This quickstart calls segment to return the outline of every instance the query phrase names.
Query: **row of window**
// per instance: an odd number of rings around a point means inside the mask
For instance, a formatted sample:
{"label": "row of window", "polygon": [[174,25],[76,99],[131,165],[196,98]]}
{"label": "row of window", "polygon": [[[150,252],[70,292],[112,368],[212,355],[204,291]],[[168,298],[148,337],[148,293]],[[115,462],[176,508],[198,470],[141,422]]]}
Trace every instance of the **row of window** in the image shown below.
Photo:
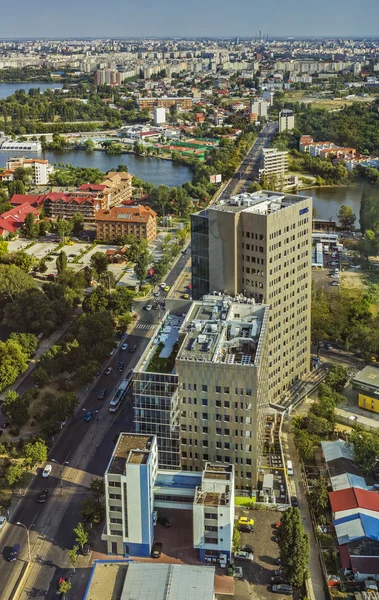
{"label": "row of window", "polygon": [[[223,402],[219,399],[213,400],[215,399],[202,399],[202,406],[208,406],[209,401],[209,406],[213,406],[220,408],[229,409],[231,406],[235,410],[241,409],[242,410],[252,410],[252,404],[250,401],[245,403],[241,401],[239,402],[231,402],[228,400],[224,400]],[[192,405],[197,405],[197,397],[181,397],[181,403],[184,404]]]}
{"label": "row of window", "polygon": [[[181,432],[191,432],[198,433],[200,432],[205,435],[209,434],[209,426],[198,427],[197,425],[191,425],[181,424]],[[244,432],[241,429],[240,433],[236,430],[232,430],[234,437],[244,437],[248,439],[252,439],[252,431],[248,430]],[[216,435],[221,435],[230,436],[232,431],[228,428],[216,428]]]}
{"label": "row of window", "polygon": [[[235,395],[244,395],[251,396],[253,391],[249,388],[243,389],[245,388],[235,387],[234,392]],[[232,394],[230,386],[215,386],[213,390],[217,393]],[[197,391],[197,384],[186,383],[182,383],[182,389],[190,391]],[[208,385],[202,383],[201,387],[201,391],[208,393]],[[202,399],[202,405],[206,405],[207,401],[206,399]]]}

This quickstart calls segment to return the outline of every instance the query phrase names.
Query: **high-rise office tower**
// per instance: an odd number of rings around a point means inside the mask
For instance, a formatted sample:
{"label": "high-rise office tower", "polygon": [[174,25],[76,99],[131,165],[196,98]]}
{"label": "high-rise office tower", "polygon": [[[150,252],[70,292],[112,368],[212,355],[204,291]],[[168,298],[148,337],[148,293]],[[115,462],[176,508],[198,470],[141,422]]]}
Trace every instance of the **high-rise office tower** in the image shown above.
{"label": "high-rise office tower", "polygon": [[269,401],[278,401],[292,384],[309,370],[310,350],[311,264],[311,243],[312,201],[309,197],[266,191],[244,194],[233,197],[226,202],[191,215],[192,276],[193,298],[198,299],[209,292],[218,291],[232,295],[241,294],[270,306],[268,351]]}

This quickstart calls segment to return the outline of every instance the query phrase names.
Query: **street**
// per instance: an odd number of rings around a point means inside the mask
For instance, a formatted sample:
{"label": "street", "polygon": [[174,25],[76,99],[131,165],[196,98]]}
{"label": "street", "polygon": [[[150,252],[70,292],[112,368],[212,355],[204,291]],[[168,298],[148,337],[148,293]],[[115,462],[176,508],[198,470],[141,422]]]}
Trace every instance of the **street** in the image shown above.
{"label": "street", "polygon": [[[33,567],[28,576],[20,598],[27,598],[34,589],[48,590],[45,598],[56,598],[57,581],[62,574],[62,568],[71,569],[67,551],[76,543],[72,530],[80,520],[80,504],[89,494],[88,487],[92,478],[103,476],[114,446],[114,438],[121,431],[131,432],[133,428],[132,396],[128,397],[116,415],[108,411],[109,400],[129,370],[134,368],[149,341],[150,335],[163,312],[154,310],[146,311],[145,306],[152,303],[150,299],[135,303],[134,310],[138,313],[139,319],[131,335],[127,335],[128,346],[137,345],[136,352],[122,351],[118,348],[103,367],[102,372],[88,390],[74,417],[66,426],[53,445],[49,454],[49,460],[53,467],[51,475],[44,480],[39,472],[32,480],[27,490],[20,491],[20,501],[1,534],[0,579],[0,599],[10,600],[28,556],[26,530],[17,521],[30,528],[30,542]],[[188,259],[188,255],[181,255],[166,279],[166,284],[172,287]],[[18,560],[11,563],[6,560],[9,552],[15,543],[22,545]],[[49,496],[45,504],[38,504],[37,499],[42,489],[49,489]],[[23,392],[35,385],[31,374],[21,383]],[[83,415],[90,410],[99,410],[88,423],[83,420]],[[97,398],[100,389],[107,389],[106,399],[100,402]],[[123,373],[119,373],[116,368],[121,359],[124,363]],[[99,536],[104,523],[93,526]],[[113,367],[110,375],[105,375],[104,371],[107,366]],[[160,302],[168,295],[160,289]]]}

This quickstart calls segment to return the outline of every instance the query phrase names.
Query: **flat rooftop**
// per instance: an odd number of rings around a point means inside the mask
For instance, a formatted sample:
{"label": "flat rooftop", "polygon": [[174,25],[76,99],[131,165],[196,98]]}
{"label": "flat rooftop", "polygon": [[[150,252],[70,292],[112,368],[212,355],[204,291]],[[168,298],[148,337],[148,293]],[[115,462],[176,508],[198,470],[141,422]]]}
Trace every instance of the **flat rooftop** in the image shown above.
{"label": "flat rooftop", "polygon": [[210,464],[206,464],[205,468],[203,472],[203,479],[215,479],[229,481],[232,479],[233,469],[231,465],[227,466],[228,465],[222,466]]}
{"label": "flat rooftop", "polygon": [[108,473],[115,474],[121,474],[125,472],[125,467],[127,463],[138,464],[142,464],[146,462],[153,440],[153,436],[125,433],[121,433],[109,465],[108,468]]}
{"label": "flat rooftop", "polygon": [[258,365],[263,335],[267,320],[269,308],[265,305],[255,305],[253,300],[241,297],[232,298],[228,296],[208,295],[201,300],[193,303],[184,321],[179,333],[181,344],[176,360],[191,360],[205,362],[235,364],[246,366]]}
{"label": "flat rooftop", "polygon": [[352,381],[353,385],[363,385],[375,389],[379,389],[379,368],[377,367],[368,365],[354,377]]}
{"label": "flat rooftop", "polygon": [[265,215],[274,213],[293,205],[309,199],[309,197],[270,191],[262,190],[257,192],[251,193],[245,192],[231,197],[227,200],[222,202],[208,210],[216,211],[237,213],[242,211]]}

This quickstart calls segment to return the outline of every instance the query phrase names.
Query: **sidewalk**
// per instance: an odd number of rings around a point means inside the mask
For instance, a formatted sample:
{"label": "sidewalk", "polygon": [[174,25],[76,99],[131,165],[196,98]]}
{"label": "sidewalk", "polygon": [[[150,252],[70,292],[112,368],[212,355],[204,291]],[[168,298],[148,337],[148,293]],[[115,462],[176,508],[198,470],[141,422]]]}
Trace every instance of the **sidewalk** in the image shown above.
{"label": "sidewalk", "polygon": [[309,582],[310,592],[313,588],[313,594],[311,591],[311,597],[315,600],[325,600],[324,581],[319,558],[318,551],[307,501],[305,487],[302,478],[301,469],[291,430],[291,421],[286,419],[283,425],[282,432],[282,443],[284,456],[291,459],[293,464],[294,476],[291,480],[292,487],[296,486],[296,493],[302,517],[305,530],[310,535],[310,557],[309,566],[310,580]]}

